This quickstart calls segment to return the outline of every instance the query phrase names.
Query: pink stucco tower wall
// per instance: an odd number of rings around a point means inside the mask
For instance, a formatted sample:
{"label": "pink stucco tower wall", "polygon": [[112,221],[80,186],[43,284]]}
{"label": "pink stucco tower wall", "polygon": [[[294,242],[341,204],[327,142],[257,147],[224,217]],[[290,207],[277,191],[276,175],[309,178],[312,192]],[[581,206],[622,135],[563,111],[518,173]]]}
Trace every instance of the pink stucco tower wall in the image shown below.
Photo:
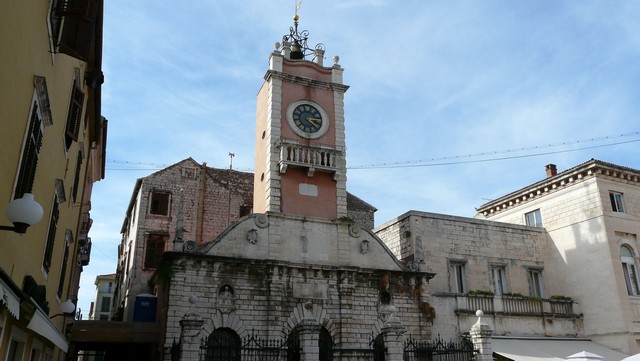
{"label": "pink stucco tower wall", "polygon": [[[334,64],[330,67],[323,66],[324,50],[316,50],[314,60],[290,59],[290,43],[276,44],[276,49],[270,54],[269,69],[265,75],[265,80],[257,97],[255,173],[254,188],[254,213],[274,212],[329,219],[336,219],[347,215],[344,110],[344,93],[349,87],[343,84],[343,70],[338,63],[338,57],[334,57]],[[295,128],[291,118],[291,109],[300,103],[311,104],[323,112],[323,131],[308,135]]]}

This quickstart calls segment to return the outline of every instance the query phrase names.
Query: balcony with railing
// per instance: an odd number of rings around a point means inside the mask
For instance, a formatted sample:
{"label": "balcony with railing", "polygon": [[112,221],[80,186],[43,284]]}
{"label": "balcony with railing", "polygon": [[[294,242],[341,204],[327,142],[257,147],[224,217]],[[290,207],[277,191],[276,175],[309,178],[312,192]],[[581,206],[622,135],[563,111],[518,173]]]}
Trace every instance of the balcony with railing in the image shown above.
{"label": "balcony with railing", "polygon": [[[445,328],[450,327],[444,333],[470,329],[477,320],[475,314],[477,310],[483,310],[486,321],[493,327],[495,335],[522,335],[537,336],[541,335],[554,336],[578,336],[584,334],[583,319],[580,308],[580,304],[569,299],[544,298],[507,295],[496,296],[488,294],[467,294],[437,293],[433,295],[437,313],[436,321]],[[457,325],[452,329],[449,325]]]}
{"label": "balcony with railing", "polygon": [[78,257],[78,265],[81,266],[86,266],[88,265],[90,261],[91,247],[92,243],[91,242],[91,238],[87,237],[79,240]]}
{"label": "balcony with railing", "polygon": [[470,293],[465,295],[455,295],[457,307],[455,312],[465,312],[474,313],[478,310],[482,310],[487,314],[500,314],[524,316],[549,316],[560,317],[558,316],[573,317],[578,316],[577,303],[571,300],[559,299],[546,299],[534,297],[516,296],[471,295]]}
{"label": "balcony with railing", "polygon": [[290,166],[307,168],[307,176],[312,177],[316,170],[325,172],[332,173],[335,180],[340,173],[339,162],[344,152],[338,149],[324,146],[313,146],[300,144],[294,141],[283,140],[280,144],[280,156],[279,163],[280,173],[285,173]]}

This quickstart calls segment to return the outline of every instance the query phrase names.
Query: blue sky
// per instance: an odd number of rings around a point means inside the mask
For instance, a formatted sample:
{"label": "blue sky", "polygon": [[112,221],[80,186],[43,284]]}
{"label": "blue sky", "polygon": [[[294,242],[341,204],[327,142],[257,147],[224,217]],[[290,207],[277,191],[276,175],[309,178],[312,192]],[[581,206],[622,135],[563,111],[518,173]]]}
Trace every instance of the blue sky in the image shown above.
{"label": "blue sky", "polygon": [[[375,223],[379,225],[411,209],[470,217],[481,204],[544,178],[544,165],[554,162],[561,171],[593,158],[639,169],[640,123],[637,116],[640,103],[640,24],[637,20],[640,2],[570,1],[429,1],[357,0],[330,1],[304,0],[300,10],[300,28],[310,30],[309,45],[325,44],[327,65],[336,54],[345,70],[345,83],[351,86],[345,97],[348,190],[378,208]],[[86,316],[95,293],[95,275],[115,272],[121,226],[136,179],[188,157],[218,168],[229,167],[229,152],[234,152],[233,169],[248,171],[253,169],[256,95],[265,74],[273,44],[290,30],[295,0],[252,1],[192,0],[184,3],[138,0],[126,2],[105,1],[103,113],[109,120],[106,178],[95,185],[92,203],[92,258],[82,275],[79,306]]]}

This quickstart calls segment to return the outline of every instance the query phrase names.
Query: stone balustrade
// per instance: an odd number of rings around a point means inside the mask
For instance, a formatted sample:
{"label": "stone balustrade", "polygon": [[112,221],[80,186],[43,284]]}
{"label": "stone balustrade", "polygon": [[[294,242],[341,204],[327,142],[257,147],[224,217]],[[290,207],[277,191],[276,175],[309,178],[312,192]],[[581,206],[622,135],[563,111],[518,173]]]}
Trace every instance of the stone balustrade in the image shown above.
{"label": "stone balustrade", "polygon": [[334,148],[319,146],[312,146],[299,144],[295,142],[283,141],[280,145],[280,156],[279,165],[281,173],[286,173],[288,166],[295,166],[307,168],[307,172],[309,177],[313,176],[314,172],[318,170],[329,172],[334,174],[334,179],[339,173],[339,161],[343,155],[342,151]]}

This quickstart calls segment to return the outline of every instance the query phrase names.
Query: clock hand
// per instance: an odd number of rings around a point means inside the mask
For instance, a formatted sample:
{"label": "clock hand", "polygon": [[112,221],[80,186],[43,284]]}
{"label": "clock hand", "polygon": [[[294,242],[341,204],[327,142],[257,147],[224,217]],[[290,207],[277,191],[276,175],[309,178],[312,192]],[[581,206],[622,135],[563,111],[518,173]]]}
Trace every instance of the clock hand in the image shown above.
{"label": "clock hand", "polygon": [[307,121],[315,126],[319,125],[315,122],[318,121],[316,122],[321,122],[321,119],[317,118],[315,118],[307,117],[306,119]]}

